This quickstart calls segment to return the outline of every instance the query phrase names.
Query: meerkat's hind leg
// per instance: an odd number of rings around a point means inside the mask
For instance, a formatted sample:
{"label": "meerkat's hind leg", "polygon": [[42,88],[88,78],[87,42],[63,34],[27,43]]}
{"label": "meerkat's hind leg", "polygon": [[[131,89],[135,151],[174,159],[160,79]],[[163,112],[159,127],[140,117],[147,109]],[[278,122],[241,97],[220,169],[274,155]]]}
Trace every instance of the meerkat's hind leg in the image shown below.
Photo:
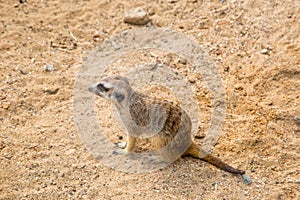
{"label": "meerkat's hind leg", "polygon": [[136,137],[129,135],[127,135],[127,140],[125,150],[127,152],[132,152],[135,146],[136,141]]}

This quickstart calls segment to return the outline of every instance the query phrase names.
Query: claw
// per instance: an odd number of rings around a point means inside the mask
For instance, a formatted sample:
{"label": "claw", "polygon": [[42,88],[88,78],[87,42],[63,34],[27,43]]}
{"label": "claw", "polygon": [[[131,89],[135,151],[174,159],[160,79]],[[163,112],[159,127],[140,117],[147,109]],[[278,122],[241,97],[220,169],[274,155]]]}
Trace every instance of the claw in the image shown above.
{"label": "claw", "polygon": [[127,143],[125,142],[118,142],[113,144],[115,144],[115,146],[116,146],[123,149],[125,148]]}

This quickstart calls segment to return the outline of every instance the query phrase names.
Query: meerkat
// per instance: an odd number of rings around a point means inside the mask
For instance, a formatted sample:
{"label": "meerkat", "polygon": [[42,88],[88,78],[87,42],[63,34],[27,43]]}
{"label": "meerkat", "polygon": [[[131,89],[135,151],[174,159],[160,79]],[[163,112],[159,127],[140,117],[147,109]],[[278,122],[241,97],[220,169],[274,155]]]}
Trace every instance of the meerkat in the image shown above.
{"label": "meerkat", "polygon": [[125,154],[126,153],[132,152],[135,146],[138,137],[148,137],[151,143],[164,159],[169,160],[173,160],[181,156],[191,156],[207,162],[223,170],[234,174],[238,174],[242,176],[246,184],[251,184],[251,179],[245,173],[245,171],[234,168],[224,162],[220,159],[205,151],[200,146],[193,142],[191,132],[192,125],[191,120],[187,113],[182,109],[178,103],[164,99],[155,98],[133,90],[127,78],[119,76],[110,76],[102,79],[100,82],[93,85],[88,88],[89,91],[99,96],[109,100],[115,105],[127,130],[127,140],[123,146]]}

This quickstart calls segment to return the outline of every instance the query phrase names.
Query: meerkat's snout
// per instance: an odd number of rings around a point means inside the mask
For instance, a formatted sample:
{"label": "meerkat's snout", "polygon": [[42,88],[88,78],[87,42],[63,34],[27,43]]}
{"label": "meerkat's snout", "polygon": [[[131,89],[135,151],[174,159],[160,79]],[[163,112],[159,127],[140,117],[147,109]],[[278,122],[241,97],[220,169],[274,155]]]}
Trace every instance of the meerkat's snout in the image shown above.
{"label": "meerkat's snout", "polygon": [[107,92],[112,88],[110,87],[109,86],[109,85],[101,83],[97,83],[97,84],[92,85],[89,87],[88,88],[89,91],[99,96],[104,97]]}
{"label": "meerkat's snout", "polygon": [[89,91],[103,98],[112,100],[113,103],[117,104],[121,104],[128,95],[130,92],[131,88],[130,88],[128,80],[122,77],[116,76],[111,76],[113,77],[109,77],[102,79],[102,81],[95,84],[89,87],[88,88]]}

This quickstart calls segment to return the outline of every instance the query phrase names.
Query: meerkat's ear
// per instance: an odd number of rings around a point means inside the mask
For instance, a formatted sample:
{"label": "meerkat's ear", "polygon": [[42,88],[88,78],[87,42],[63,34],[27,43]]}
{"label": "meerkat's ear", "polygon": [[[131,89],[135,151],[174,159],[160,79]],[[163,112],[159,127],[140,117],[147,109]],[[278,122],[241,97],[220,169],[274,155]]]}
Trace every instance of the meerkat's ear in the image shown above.
{"label": "meerkat's ear", "polygon": [[109,87],[105,87],[105,85],[101,83],[100,82],[97,86],[97,89],[102,92],[107,92],[110,88]]}
{"label": "meerkat's ear", "polygon": [[111,98],[113,98],[117,100],[118,102],[122,102],[124,100],[125,96],[125,95],[119,92],[114,92],[111,96]]}
{"label": "meerkat's ear", "polygon": [[125,82],[128,84],[129,84],[129,82],[128,78],[120,76],[115,76],[115,79],[124,81]]}

